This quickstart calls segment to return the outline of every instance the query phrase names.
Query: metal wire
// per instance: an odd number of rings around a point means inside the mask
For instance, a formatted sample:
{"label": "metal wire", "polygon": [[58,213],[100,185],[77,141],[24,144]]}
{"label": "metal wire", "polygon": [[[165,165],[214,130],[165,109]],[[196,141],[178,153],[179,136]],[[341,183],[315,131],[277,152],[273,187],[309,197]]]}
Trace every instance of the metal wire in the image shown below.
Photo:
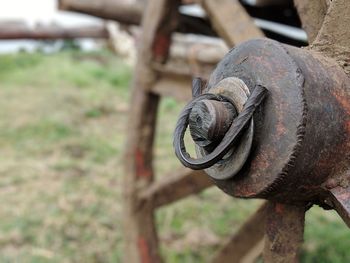
{"label": "metal wire", "polygon": [[177,157],[183,165],[194,170],[200,170],[208,168],[212,166],[222,159],[237,141],[252,117],[257,107],[261,104],[267,93],[267,89],[260,85],[256,85],[244,106],[242,112],[233,121],[230,127],[220,143],[212,152],[199,159],[192,158],[185,148],[184,137],[189,121],[189,115],[195,103],[201,100],[205,99],[223,101],[231,101],[224,96],[207,93],[202,95],[200,95],[189,102],[182,111],[177,122],[174,134],[173,146]]}

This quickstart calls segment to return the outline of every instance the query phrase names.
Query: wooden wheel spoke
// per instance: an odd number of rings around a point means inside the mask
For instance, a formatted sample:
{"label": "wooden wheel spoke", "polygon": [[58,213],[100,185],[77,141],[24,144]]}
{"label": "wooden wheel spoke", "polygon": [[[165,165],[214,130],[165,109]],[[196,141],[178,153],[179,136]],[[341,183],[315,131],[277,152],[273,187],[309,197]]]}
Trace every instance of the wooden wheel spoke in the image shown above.
{"label": "wooden wheel spoke", "polygon": [[217,253],[211,263],[225,263],[248,262],[253,262],[261,254],[263,245],[264,229],[266,217],[267,203],[264,203],[240,228],[225,244]]}
{"label": "wooden wheel spoke", "polygon": [[149,187],[143,191],[140,192],[139,198],[141,202],[152,200],[153,206],[155,208],[172,203],[193,194],[196,194],[202,191],[212,185],[212,182],[206,174],[202,171],[193,171],[186,169],[181,169],[184,171],[173,174],[165,176],[164,180],[160,180],[154,183]]}
{"label": "wooden wheel spoke", "polygon": [[[173,24],[162,23],[165,17],[170,18],[174,18],[173,13],[177,13],[177,2],[167,0],[149,1],[144,14],[142,24],[143,33],[141,39],[142,45],[138,50],[138,60],[135,72],[133,87],[131,106],[131,115],[128,130],[128,134],[127,149],[125,155],[124,202],[124,219],[125,223],[124,227],[126,239],[126,248],[124,261],[133,263],[142,262],[150,262],[158,263],[162,261],[158,247],[158,240],[155,223],[152,203],[146,202],[141,207],[137,201],[138,191],[152,183],[154,174],[152,164],[153,154],[153,144],[156,124],[157,112],[160,97],[150,91],[157,78],[157,73],[152,68],[151,64],[154,59],[162,60],[166,59],[170,42],[170,36]],[[162,38],[163,42],[159,45],[158,38]]]}
{"label": "wooden wheel spoke", "polygon": [[292,262],[298,262],[299,254],[303,239],[305,216],[306,206],[295,206],[276,203],[269,201],[267,211],[265,233],[265,242],[263,255],[264,259],[264,262],[283,262],[287,263]]}
{"label": "wooden wheel spoke", "polygon": [[139,24],[142,16],[142,12],[145,7],[145,1],[136,0],[132,1],[118,0],[120,1],[92,1],[70,0],[58,0],[58,8],[61,10],[69,10],[85,14],[91,14],[98,17],[105,19],[114,20],[124,23],[129,24]]}
{"label": "wooden wheel spoke", "polygon": [[160,77],[157,82],[152,88],[152,92],[153,92],[162,96],[169,96],[174,98],[180,101],[188,101],[192,98],[191,91],[191,78],[186,76],[169,76],[167,77]]}
{"label": "wooden wheel spoke", "polygon": [[255,26],[254,22],[239,2],[240,1],[224,0],[202,0],[202,4],[219,36],[223,38],[230,47],[236,45],[253,38],[260,38],[265,36],[260,29]]}

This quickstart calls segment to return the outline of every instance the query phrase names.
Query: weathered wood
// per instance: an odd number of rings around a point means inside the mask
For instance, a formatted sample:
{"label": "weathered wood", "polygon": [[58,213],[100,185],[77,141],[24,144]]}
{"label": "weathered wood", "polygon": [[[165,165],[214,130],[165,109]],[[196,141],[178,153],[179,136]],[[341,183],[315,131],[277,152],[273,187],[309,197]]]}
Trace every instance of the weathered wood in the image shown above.
{"label": "weathered wood", "polygon": [[258,262],[258,259],[261,258],[263,249],[264,247],[264,239],[260,240],[255,246],[251,247],[250,251],[240,260],[240,263],[254,263]]}
{"label": "weathered wood", "polygon": [[260,38],[265,36],[260,29],[256,27],[252,19],[238,1],[226,0],[202,0],[203,7],[207,13],[209,18],[220,37],[221,37],[225,40],[229,47],[232,47],[250,39],[255,38]]}
{"label": "weathered wood", "polygon": [[60,10],[71,11],[91,15],[105,19],[114,20],[122,23],[129,24],[139,25],[141,23],[142,13],[146,5],[146,1],[140,0],[101,0],[97,1],[91,0],[58,0],[59,5],[58,6]]}
{"label": "weathered wood", "polygon": [[270,201],[268,204],[266,220],[265,239],[265,243],[263,255],[264,262],[275,263],[292,263],[299,262],[299,256],[301,247],[303,240],[305,214],[306,208],[303,206],[295,206],[276,203]]}
{"label": "weathered wood", "polygon": [[202,37],[187,37],[182,34],[174,34],[173,40],[168,61],[165,64],[161,63],[152,63],[152,68],[159,73],[160,76],[154,86],[152,86],[152,91],[163,96],[168,96],[173,97],[181,101],[189,101],[191,98],[191,89],[193,76],[202,78],[203,80],[207,80],[217,63],[221,60],[228,50],[227,46],[221,40],[212,38]]}
{"label": "weathered wood", "polygon": [[193,60],[204,63],[216,65],[226,54],[230,50],[222,39],[216,37],[212,37],[196,35],[189,35],[178,33],[173,34],[173,41],[172,46],[170,50],[172,57],[176,58],[187,59],[187,61]]}
{"label": "weathered wood", "polygon": [[168,62],[161,67],[157,67],[157,71],[172,72],[175,74],[180,74],[204,78],[208,78],[218,62],[222,59],[229,49],[221,39],[209,37],[191,36],[187,37],[183,34],[175,34],[173,38],[173,43],[170,50],[170,56]]}
{"label": "weathered wood", "polygon": [[213,258],[212,263],[225,263],[254,262],[257,256],[261,254],[262,250],[261,244],[264,237],[264,229],[266,217],[266,211],[268,207],[267,203],[265,203],[250,217],[249,217],[236,233],[232,236],[218,252]]}
{"label": "weathered wood", "polygon": [[203,79],[207,79],[217,64],[224,56],[228,52],[228,48],[223,41],[217,38],[196,36],[186,36],[183,34],[176,33],[173,37],[169,57],[166,63],[152,63],[153,69],[160,73],[161,76],[155,85],[152,90],[157,93],[168,96],[175,96],[175,98],[188,101],[190,98],[192,76],[200,77]]}
{"label": "weathered wood", "polygon": [[26,23],[18,21],[20,22],[0,22],[0,39],[5,40],[22,39],[45,40],[67,39],[86,38],[108,38],[108,32],[104,25],[97,25],[74,27],[63,27],[56,25],[38,25],[34,27],[29,27]]}
{"label": "weathered wood", "polygon": [[152,68],[163,75],[175,75],[183,77],[190,77],[194,76],[199,77],[206,79],[210,76],[210,72],[214,71],[216,64],[200,62],[196,58],[194,54],[192,58],[186,57],[170,57],[166,64],[160,63],[153,63]]}
{"label": "weathered wood", "polygon": [[[133,25],[138,25],[141,23],[143,12],[144,11],[148,1],[146,0],[100,0],[96,1],[92,0],[58,0],[58,9],[65,11],[71,11],[90,15],[110,20],[119,21],[117,22]],[[196,2],[196,0],[182,0],[183,4],[192,4]]]}
{"label": "weathered wood", "polygon": [[180,101],[188,102],[191,98],[191,78],[189,77],[178,75],[167,75],[167,76],[163,74],[158,80],[152,88],[152,92],[153,92],[162,96],[167,96],[172,97]]}
{"label": "weathered wood", "polygon": [[177,169],[176,173],[171,174],[164,177],[164,179],[158,181],[140,193],[139,198],[141,202],[146,202],[152,200],[154,208],[166,205],[179,200],[188,196],[192,194],[196,194],[202,191],[210,186],[212,186],[212,182],[204,171],[194,171],[187,169]]}
{"label": "weathered wood", "polygon": [[337,61],[340,66],[342,66],[347,74],[350,75],[350,15],[350,4],[348,0],[334,0],[330,2],[328,10],[323,22],[322,26],[315,40],[312,44],[311,48],[320,52],[329,57],[333,58]]}
{"label": "weathered wood", "polygon": [[[141,22],[143,11],[148,1],[146,0],[100,0],[96,1],[90,0],[59,0],[59,10],[70,11],[90,15],[104,19],[113,20],[125,25],[139,25]],[[184,15],[180,15],[179,20],[179,24],[175,31],[187,33],[193,33],[205,35],[213,35],[214,33],[207,23],[203,23],[203,20],[197,17],[193,17]],[[183,0],[182,4],[193,4],[197,0]]]}
{"label": "weathered wood", "polygon": [[[130,262],[134,263],[145,262],[161,262],[161,258],[158,251],[158,241],[155,229],[152,203],[144,203],[142,207],[138,207],[137,193],[140,187],[149,185],[153,179],[153,169],[151,161],[155,127],[156,121],[156,114],[159,101],[159,96],[150,94],[144,90],[140,90],[132,93],[132,108],[130,122],[128,132],[129,135],[125,157],[125,174],[123,192],[124,190],[124,231],[126,250],[124,256],[124,262]],[[136,77],[134,86],[143,82]],[[146,116],[142,113],[147,112]]]}
{"label": "weathered wood", "polygon": [[303,29],[306,31],[308,38],[308,42],[311,43],[314,41],[321,27],[328,8],[327,0],[307,0],[309,1],[301,0],[294,0],[294,3],[298,11],[299,16],[301,20]]}
{"label": "weathered wood", "polygon": [[[138,199],[138,194],[141,189],[150,185],[153,180],[153,168],[152,164],[153,150],[153,145],[159,96],[150,91],[157,78],[157,72],[152,69],[151,64],[155,56],[166,56],[168,45],[171,39],[164,39],[166,46],[161,42],[161,47],[157,46],[160,32],[162,32],[161,36],[169,37],[173,24],[163,23],[166,16],[171,22],[177,9],[178,2],[167,0],[160,0],[158,1],[151,1],[148,3],[142,23],[142,36],[140,40],[142,44],[138,49],[138,59],[135,70],[128,130],[127,147],[125,155],[124,200],[124,219],[125,243],[126,247],[124,255],[124,261],[129,263],[150,262],[155,263],[162,262],[158,247],[158,241],[154,219],[153,206],[152,202],[145,202],[140,206]],[[166,26],[170,28],[162,28]]]}

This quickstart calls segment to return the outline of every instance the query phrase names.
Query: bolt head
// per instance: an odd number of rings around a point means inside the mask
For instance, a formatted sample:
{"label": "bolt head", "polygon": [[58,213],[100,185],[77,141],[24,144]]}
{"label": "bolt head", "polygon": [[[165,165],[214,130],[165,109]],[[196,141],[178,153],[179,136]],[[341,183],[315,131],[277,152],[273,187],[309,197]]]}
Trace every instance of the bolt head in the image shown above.
{"label": "bolt head", "polygon": [[231,125],[232,121],[237,115],[235,108],[231,103],[227,102],[223,102],[212,100],[201,100],[194,105],[189,116],[189,123],[190,133],[194,141],[198,146],[205,147],[215,143],[220,142]]}

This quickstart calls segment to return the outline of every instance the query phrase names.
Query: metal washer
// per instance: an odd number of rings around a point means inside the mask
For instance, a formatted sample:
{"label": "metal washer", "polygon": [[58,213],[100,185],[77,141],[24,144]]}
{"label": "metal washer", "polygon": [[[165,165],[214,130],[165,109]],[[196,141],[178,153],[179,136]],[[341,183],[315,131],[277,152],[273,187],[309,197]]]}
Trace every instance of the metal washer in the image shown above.
{"label": "metal washer", "polygon": [[[251,149],[253,139],[254,131],[254,122],[252,118],[248,128],[242,136],[240,142],[228,153],[224,157],[221,161],[209,168],[205,169],[205,172],[211,177],[219,180],[223,180],[234,177],[240,170],[242,168],[248,157]],[[241,79],[234,77],[229,77],[222,80],[216,85],[209,90],[208,93],[219,94],[227,97],[232,100],[237,111],[239,114],[242,110],[244,105],[248,98],[250,94],[249,89]],[[195,146],[196,152],[198,159],[206,155],[205,149],[197,145]]]}

